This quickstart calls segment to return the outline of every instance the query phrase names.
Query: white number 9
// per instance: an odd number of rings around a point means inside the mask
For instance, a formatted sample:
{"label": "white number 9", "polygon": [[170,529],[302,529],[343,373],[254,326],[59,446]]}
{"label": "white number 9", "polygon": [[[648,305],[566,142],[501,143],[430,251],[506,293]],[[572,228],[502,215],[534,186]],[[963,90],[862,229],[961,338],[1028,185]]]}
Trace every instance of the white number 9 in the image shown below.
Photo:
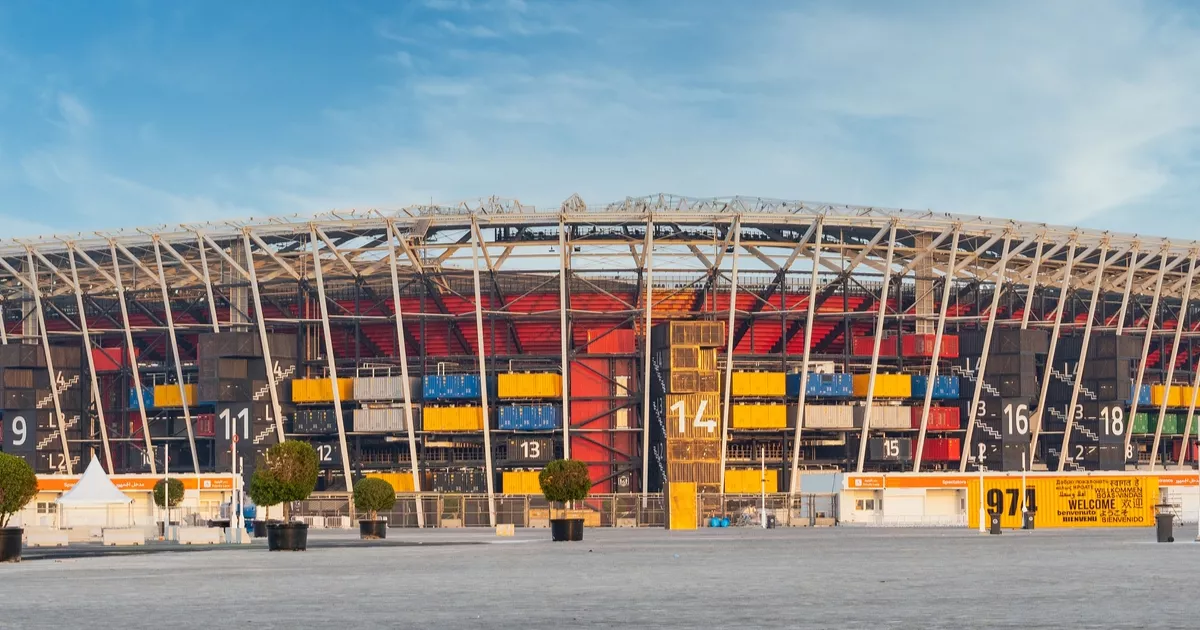
{"label": "white number 9", "polygon": [[28,437],[27,424],[25,418],[22,416],[15,416],[12,421],[12,432],[17,438],[12,441],[12,446],[21,446],[25,444]]}

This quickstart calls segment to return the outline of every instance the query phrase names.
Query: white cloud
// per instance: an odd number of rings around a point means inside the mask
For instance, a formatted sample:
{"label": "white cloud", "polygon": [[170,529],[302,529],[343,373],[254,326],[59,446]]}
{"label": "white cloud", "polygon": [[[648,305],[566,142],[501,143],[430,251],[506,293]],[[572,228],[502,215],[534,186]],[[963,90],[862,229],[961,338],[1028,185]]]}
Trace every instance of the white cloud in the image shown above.
{"label": "white cloud", "polygon": [[58,95],[57,102],[58,111],[67,130],[73,133],[81,133],[92,125],[92,115],[89,109],[74,95],[63,93]]}

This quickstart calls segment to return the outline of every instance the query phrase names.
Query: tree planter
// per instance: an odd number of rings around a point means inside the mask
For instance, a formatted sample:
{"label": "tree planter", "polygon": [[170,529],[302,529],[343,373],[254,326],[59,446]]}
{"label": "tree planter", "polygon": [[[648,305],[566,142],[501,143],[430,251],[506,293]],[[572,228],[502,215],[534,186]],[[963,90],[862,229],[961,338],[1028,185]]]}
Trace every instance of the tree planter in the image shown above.
{"label": "tree planter", "polygon": [[252,523],[252,534],[253,538],[263,538],[267,537],[267,532],[268,522],[264,520],[254,520]]}
{"label": "tree planter", "polygon": [[360,537],[365,540],[372,539],[386,539],[387,521],[383,520],[359,520],[360,532]]}
{"label": "tree planter", "polygon": [[550,524],[553,541],[583,541],[584,522],[582,518],[565,518],[563,519],[550,519]]}
{"label": "tree planter", "polygon": [[9,528],[0,528],[0,563],[7,562],[19,562],[21,559],[23,528],[7,527]]}
{"label": "tree planter", "polygon": [[308,524],[301,522],[272,522],[267,525],[267,534],[268,550],[273,551],[304,551],[307,547],[307,538]]}

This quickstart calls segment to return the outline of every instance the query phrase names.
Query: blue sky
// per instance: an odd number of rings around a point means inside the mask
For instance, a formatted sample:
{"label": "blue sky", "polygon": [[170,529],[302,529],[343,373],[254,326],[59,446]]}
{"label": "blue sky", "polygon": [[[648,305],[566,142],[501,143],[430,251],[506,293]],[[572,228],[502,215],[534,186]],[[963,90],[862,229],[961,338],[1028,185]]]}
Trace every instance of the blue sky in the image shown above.
{"label": "blue sky", "polygon": [[553,206],[575,192],[593,203],[658,192],[703,196],[738,194],[982,214],[1200,239],[1200,167],[1200,10],[1190,3],[1087,0],[971,2],[539,2],[534,0],[373,2],[282,1],[206,2],[8,0],[0,5],[0,238],[246,216],[455,201],[492,195]]}

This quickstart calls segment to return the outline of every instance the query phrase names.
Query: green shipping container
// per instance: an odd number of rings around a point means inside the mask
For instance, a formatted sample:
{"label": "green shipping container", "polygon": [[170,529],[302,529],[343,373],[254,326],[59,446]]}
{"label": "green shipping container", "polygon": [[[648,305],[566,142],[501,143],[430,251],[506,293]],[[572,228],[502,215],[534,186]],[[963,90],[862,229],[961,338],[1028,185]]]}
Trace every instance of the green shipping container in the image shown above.
{"label": "green shipping container", "polygon": [[1184,425],[1186,418],[1177,414],[1171,413],[1166,413],[1163,420],[1162,435],[1181,435],[1183,431]]}
{"label": "green shipping container", "polygon": [[1146,412],[1140,412],[1135,415],[1132,427],[1132,434],[1144,434],[1151,433],[1150,426],[1150,414]]}

